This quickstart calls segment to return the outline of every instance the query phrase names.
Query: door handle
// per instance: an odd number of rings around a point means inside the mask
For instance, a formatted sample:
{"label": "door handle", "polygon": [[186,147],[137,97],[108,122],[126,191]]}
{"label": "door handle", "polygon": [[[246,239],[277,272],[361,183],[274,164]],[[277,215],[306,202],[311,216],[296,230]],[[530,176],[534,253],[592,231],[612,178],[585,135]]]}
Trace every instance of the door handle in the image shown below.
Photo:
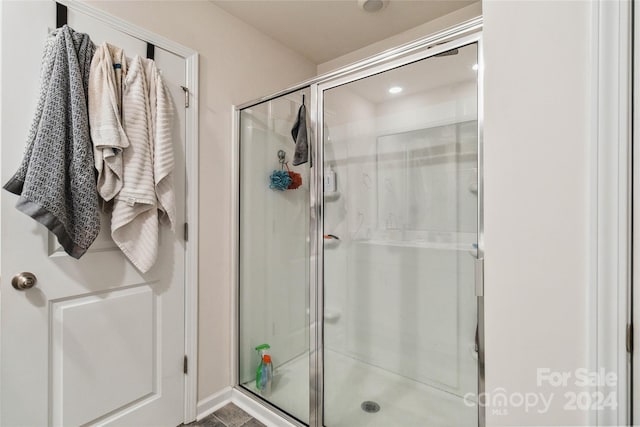
{"label": "door handle", "polygon": [[474,350],[477,354],[479,351],[479,326],[477,323],[475,331],[474,346]]}
{"label": "door handle", "polygon": [[17,290],[24,290],[32,288],[36,284],[37,280],[36,276],[29,272],[23,272],[14,276],[11,281],[12,286]]}
{"label": "door handle", "polygon": [[476,296],[481,297],[479,296],[484,296],[484,258],[476,258],[475,263],[475,275],[474,273],[475,281],[475,290]]}

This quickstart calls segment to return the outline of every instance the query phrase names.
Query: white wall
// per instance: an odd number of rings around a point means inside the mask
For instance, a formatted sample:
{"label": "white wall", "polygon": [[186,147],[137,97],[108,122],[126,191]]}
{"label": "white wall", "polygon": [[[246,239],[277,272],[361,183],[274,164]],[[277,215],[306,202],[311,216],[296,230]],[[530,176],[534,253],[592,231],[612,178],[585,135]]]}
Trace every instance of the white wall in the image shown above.
{"label": "white wall", "polygon": [[[485,233],[486,262],[485,279],[486,383],[489,394],[501,386],[509,393],[556,393],[551,409],[543,414],[510,405],[505,416],[488,411],[488,425],[584,425],[587,421],[587,413],[577,410],[564,410],[565,392],[586,391],[575,386],[574,369],[589,367],[588,300],[589,207],[590,89],[590,19],[591,1],[484,1],[485,87]],[[537,368],[572,372],[567,389],[536,385]]]}

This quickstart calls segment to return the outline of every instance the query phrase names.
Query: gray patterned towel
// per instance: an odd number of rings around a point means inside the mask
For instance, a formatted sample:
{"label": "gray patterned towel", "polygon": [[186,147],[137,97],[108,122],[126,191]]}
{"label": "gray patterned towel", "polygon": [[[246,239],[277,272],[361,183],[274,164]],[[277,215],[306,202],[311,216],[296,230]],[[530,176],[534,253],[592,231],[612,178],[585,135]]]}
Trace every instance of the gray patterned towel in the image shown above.
{"label": "gray patterned towel", "polygon": [[66,25],[51,33],[46,42],[42,63],[40,95],[35,115],[28,136],[23,160],[17,172],[3,187],[9,191],[20,196],[16,205],[18,209],[44,225],[55,235],[66,252],[75,258],[80,258],[94,241],[99,232],[100,224],[92,144],[89,131],[87,100],[88,81],[90,66],[95,47],[88,35],[76,32]]}

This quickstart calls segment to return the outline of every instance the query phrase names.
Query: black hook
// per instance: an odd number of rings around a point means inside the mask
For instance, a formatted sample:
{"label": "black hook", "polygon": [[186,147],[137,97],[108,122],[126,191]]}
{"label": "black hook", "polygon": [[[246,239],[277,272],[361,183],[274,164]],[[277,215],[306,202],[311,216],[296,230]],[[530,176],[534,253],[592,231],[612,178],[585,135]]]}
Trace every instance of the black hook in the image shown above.
{"label": "black hook", "polygon": [[146,57],[149,59],[154,60],[155,54],[155,45],[151,44],[152,43],[147,43],[147,52]]}
{"label": "black hook", "polygon": [[58,28],[62,27],[67,24],[68,20],[68,10],[66,6],[60,3],[56,2],[56,28]]}
{"label": "black hook", "polygon": [[302,94],[302,105],[305,105],[305,94]]}

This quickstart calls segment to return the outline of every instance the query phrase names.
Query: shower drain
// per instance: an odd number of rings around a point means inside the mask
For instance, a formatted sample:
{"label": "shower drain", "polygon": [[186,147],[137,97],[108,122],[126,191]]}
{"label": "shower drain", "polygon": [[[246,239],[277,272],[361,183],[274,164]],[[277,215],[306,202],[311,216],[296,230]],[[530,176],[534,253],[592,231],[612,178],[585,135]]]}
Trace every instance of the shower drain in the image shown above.
{"label": "shower drain", "polygon": [[361,405],[362,410],[363,410],[368,413],[375,413],[379,411],[381,406],[377,403],[372,401],[364,401]]}

